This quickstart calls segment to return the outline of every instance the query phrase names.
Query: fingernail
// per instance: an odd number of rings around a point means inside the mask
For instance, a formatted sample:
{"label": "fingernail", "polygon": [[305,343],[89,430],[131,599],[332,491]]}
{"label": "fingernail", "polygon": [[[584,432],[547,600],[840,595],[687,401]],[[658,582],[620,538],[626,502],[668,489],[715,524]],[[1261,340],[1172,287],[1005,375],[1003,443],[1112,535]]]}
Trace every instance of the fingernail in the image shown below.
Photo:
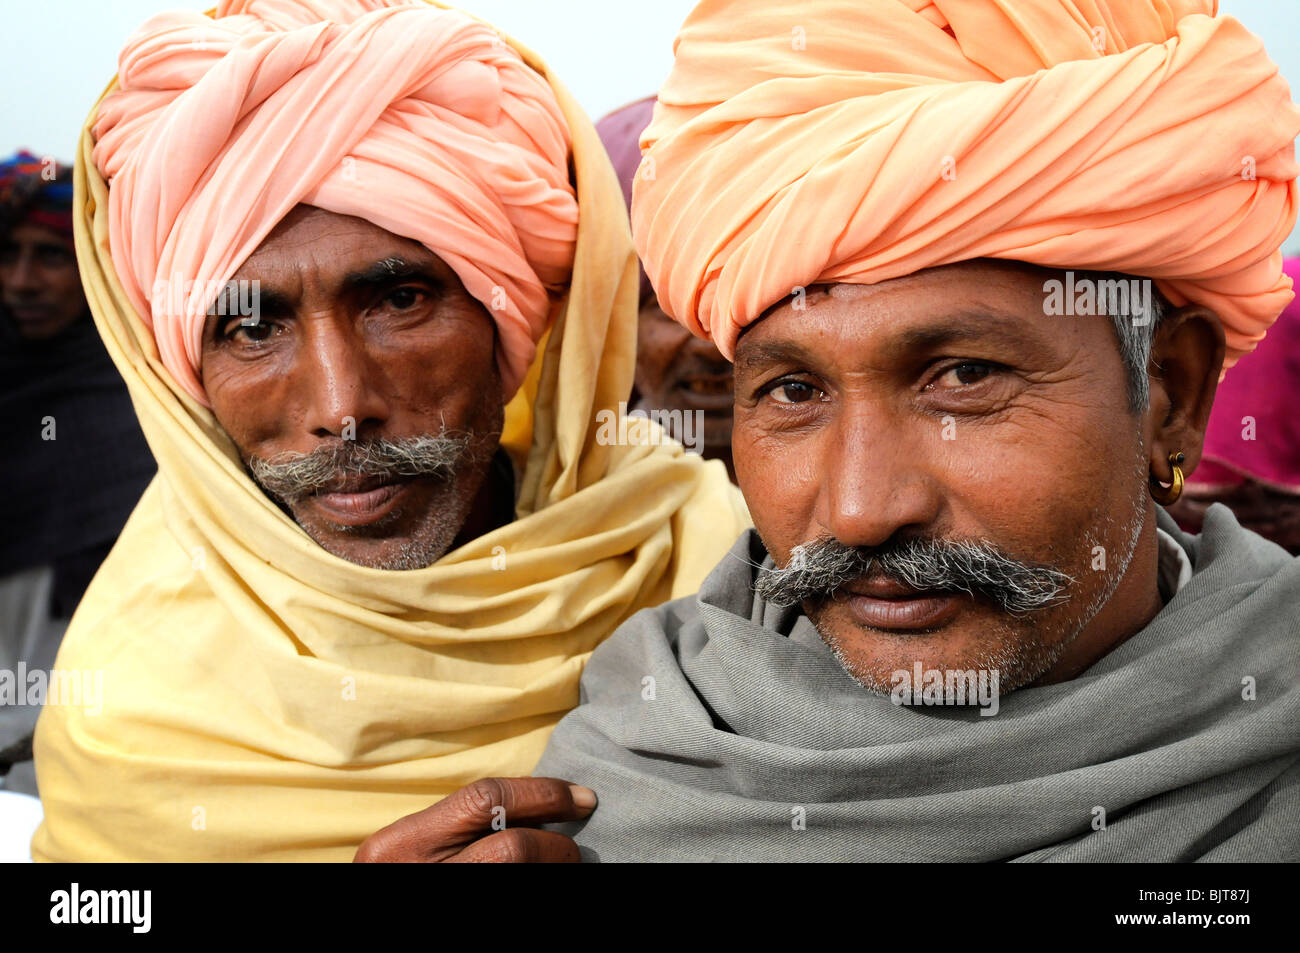
{"label": "fingernail", "polygon": [[570,785],[569,788],[574,805],[579,808],[589,810],[594,808],[597,803],[597,797],[595,791],[587,787],[578,785]]}

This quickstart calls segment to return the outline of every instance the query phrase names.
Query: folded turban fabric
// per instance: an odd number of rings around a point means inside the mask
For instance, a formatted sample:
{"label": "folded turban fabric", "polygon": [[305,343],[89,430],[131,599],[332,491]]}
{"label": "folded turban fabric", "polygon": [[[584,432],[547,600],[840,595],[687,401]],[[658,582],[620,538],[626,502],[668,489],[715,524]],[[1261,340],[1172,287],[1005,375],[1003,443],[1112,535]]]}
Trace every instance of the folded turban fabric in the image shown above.
{"label": "folded turban fabric", "polygon": [[[1279,492],[1300,495],[1300,299],[1296,299],[1285,309],[1258,350],[1242,359],[1240,371],[1222,381],[1216,392],[1200,463],[1187,481],[1188,489],[1204,492],[1233,488],[1249,478]],[[1284,270],[1295,281],[1300,282],[1300,258],[1288,258]]]}
{"label": "folded turban fabric", "polygon": [[518,386],[553,311],[549,295],[566,284],[573,259],[578,207],[568,180],[569,135],[554,93],[492,29],[462,13],[385,0],[221,0],[214,20],[198,12],[174,11],[151,18],[132,36],[119,57],[119,90],[103,100],[94,129],[96,166],[110,183],[110,226],[115,268],[130,300],[152,327],[163,363],[188,393],[206,405],[199,374],[204,317],[215,295],[290,209],[301,203],[365,219],[391,232],[421,242],[449,265],[497,321],[499,358],[507,399]]}
{"label": "folded turban fabric", "polygon": [[656,174],[636,178],[632,225],[637,249],[665,310],[731,357],[741,330],[798,287],[820,282],[875,283],[939,265],[980,258],[1013,259],[1053,268],[1125,272],[1151,278],[1173,304],[1200,303],[1217,313],[1225,326],[1228,367],[1254,346],[1292,297],[1279,250],[1298,212],[1294,140],[1300,131],[1300,112],[1260,40],[1234,19],[1218,16],[1214,0],[706,0],[688,17],[675,42],[675,63],[641,144]]}
{"label": "folded turban fabric", "polygon": [[[750,521],[721,463],[686,453],[649,421],[629,421],[626,441],[601,440],[601,430],[631,389],[635,358],[638,273],[619,185],[589,119],[537,56],[508,41],[554,96],[568,134],[579,213],[572,269],[549,332],[506,411],[503,444],[520,472],[515,520],[461,546],[423,570],[385,571],[347,563],[318,546],[247,477],[230,437],[162,364],[148,326],[115,270],[114,193],[94,166],[89,129],[83,131],[75,176],[77,254],[94,320],[127,386],[159,469],[78,609],[55,662],[59,671],[103,673],[99,706],[46,705],[36,729],[35,753],[45,820],[32,845],[37,860],[349,860],[367,835],[482,776],[528,774],[560,716],[578,704],[578,679],[590,652],[630,614],[693,591]],[[368,72],[344,72],[338,96],[326,104],[312,93],[335,82],[329,73],[303,74],[300,93],[316,103],[297,120],[318,135],[321,108],[335,116],[373,80]],[[418,7],[386,41],[404,51],[383,60],[381,72],[407,69],[405,33],[426,36],[418,17],[451,24],[432,7]],[[477,103],[480,81],[495,95],[492,71],[473,69],[444,92]],[[305,4],[257,3],[261,15],[276,22],[304,15]],[[167,161],[186,164],[188,137],[176,138]],[[445,138],[434,128],[431,143],[407,142],[406,153],[421,154]],[[313,139],[298,139],[297,150],[314,151]]]}
{"label": "folded turban fabric", "polygon": [[70,239],[72,235],[72,169],[49,158],[41,158],[25,150],[21,150],[0,162],[0,235],[18,225],[28,223],[54,229],[63,233]]}

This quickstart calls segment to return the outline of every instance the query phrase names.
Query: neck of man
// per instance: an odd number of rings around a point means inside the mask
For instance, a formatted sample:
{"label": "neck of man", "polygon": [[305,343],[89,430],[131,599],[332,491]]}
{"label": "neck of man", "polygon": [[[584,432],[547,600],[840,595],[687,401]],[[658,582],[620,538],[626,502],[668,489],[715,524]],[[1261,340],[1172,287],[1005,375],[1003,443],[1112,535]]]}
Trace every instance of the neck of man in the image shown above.
{"label": "neck of man", "polygon": [[1149,510],[1129,564],[1123,578],[1113,594],[1076,637],[1052,667],[1031,684],[1037,686],[1057,683],[1074,678],[1149,624],[1163,607],[1158,585],[1159,547],[1156,532],[1156,517],[1153,505]]}
{"label": "neck of man", "polygon": [[514,520],[515,516],[515,480],[513,466],[505,450],[498,448],[479,489],[466,520],[449,550],[453,550]]}

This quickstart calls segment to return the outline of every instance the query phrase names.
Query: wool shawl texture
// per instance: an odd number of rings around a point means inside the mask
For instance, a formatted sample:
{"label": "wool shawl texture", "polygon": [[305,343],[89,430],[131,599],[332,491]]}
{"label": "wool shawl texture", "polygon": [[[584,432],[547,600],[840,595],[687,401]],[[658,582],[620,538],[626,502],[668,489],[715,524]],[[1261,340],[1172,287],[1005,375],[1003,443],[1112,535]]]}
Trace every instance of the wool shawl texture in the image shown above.
{"label": "wool shawl texture", "polygon": [[561,721],[536,772],[592,787],[600,803],[588,821],[558,828],[574,835],[588,861],[1297,861],[1300,849],[1300,560],[1238,525],[1228,509],[1216,504],[1208,512],[1202,536],[1188,537],[1160,510],[1158,523],[1189,553],[1194,573],[1150,623],[1071,681],[1007,693],[992,718],[965,707],[902,707],[861,687],[845,673],[802,612],[765,605],[752,591],[756,565],[771,563],[756,534],[748,530],[695,596],[637,614],[595,653],[583,677],[583,704]]}
{"label": "wool shawl texture", "polygon": [[75,241],[89,303],[110,354],[123,376],[159,470],[76,613],[58,656],[57,668],[102,673],[102,710],[47,705],[38,723],[34,749],[45,818],[32,843],[36,860],[349,860],[365,836],[485,775],[528,775],[558,719],[578,703],[578,678],[591,651],[634,611],[694,592],[749,519],[721,464],[688,454],[647,421],[636,422],[620,445],[597,439],[601,421],[631,390],[636,330],[638,270],[618,182],[589,119],[536,55],[507,39],[552,87],[572,136],[579,219],[573,274],[519,392],[507,408],[503,444],[520,472],[515,519],[416,571],[385,571],[347,563],[318,546],[247,477],[232,443],[211,413],[174,378],[114,270],[109,243],[108,188],[94,166],[89,125],[83,129],[75,177]]}

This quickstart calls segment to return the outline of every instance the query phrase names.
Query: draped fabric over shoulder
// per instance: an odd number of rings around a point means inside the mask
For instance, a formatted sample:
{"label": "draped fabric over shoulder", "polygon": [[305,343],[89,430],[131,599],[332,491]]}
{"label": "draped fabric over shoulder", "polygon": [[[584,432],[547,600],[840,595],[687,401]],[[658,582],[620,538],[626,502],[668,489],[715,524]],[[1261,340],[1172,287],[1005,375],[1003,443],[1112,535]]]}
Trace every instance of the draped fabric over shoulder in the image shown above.
{"label": "draped fabric over shoulder", "polygon": [[[965,706],[904,707],[855,683],[801,612],[768,605],[752,591],[757,565],[773,565],[755,533],[746,534],[694,596],[636,615],[596,652],[583,678],[583,705],[561,721],[535,773],[593,787],[601,801],[588,821],[566,826],[590,861],[1128,861],[1295,861],[1300,859],[1300,733],[1300,644],[1294,619],[1300,560],[1238,525],[1226,506],[1210,508],[1202,537],[1186,537],[1162,510],[1159,523],[1194,565],[1191,577],[1147,626],[1072,680],[1008,693],[993,718]],[[638,690],[647,676],[655,681],[653,700]]]}
{"label": "draped fabric over shoulder", "polygon": [[[529,773],[558,718],[578,702],[578,677],[592,649],[634,611],[693,591],[749,521],[723,467],[684,452],[647,421],[633,422],[627,443],[599,441],[597,414],[627,398],[634,364],[637,271],[618,183],[588,118],[542,62],[523,46],[504,38],[549,97],[570,142],[576,212],[570,268],[553,267],[545,284],[557,284],[548,329],[507,410],[503,442],[521,472],[516,520],[453,551],[426,569],[394,573],[346,563],[319,547],[246,477],[235,447],[156,342],[136,284],[117,270],[112,191],[94,164],[91,115],[77,156],[75,226],[84,283],[99,331],[125,381],[160,469],[75,616],[58,658],[58,668],[103,674],[99,705],[46,707],[35,736],[38,778],[47,816],[32,845],[37,860],[347,860],[366,835],[480,777]],[[236,39],[226,56],[268,58],[258,82],[293,82],[273,69],[286,45]],[[341,92],[379,66],[360,39],[331,76]],[[288,15],[293,57],[309,57],[334,27],[300,26]],[[202,153],[195,180],[218,179],[240,156],[219,149]],[[421,15],[461,30],[434,10],[406,4],[398,12],[412,31]],[[243,4],[260,11],[336,10],[336,3]],[[289,158],[306,162],[319,144],[307,134],[288,145]],[[170,161],[200,160],[176,131]],[[474,69],[449,90],[475,102]],[[400,214],[380,194],[373,221]],[[266,201],[284,207],[287,194],[271,190]]]}

